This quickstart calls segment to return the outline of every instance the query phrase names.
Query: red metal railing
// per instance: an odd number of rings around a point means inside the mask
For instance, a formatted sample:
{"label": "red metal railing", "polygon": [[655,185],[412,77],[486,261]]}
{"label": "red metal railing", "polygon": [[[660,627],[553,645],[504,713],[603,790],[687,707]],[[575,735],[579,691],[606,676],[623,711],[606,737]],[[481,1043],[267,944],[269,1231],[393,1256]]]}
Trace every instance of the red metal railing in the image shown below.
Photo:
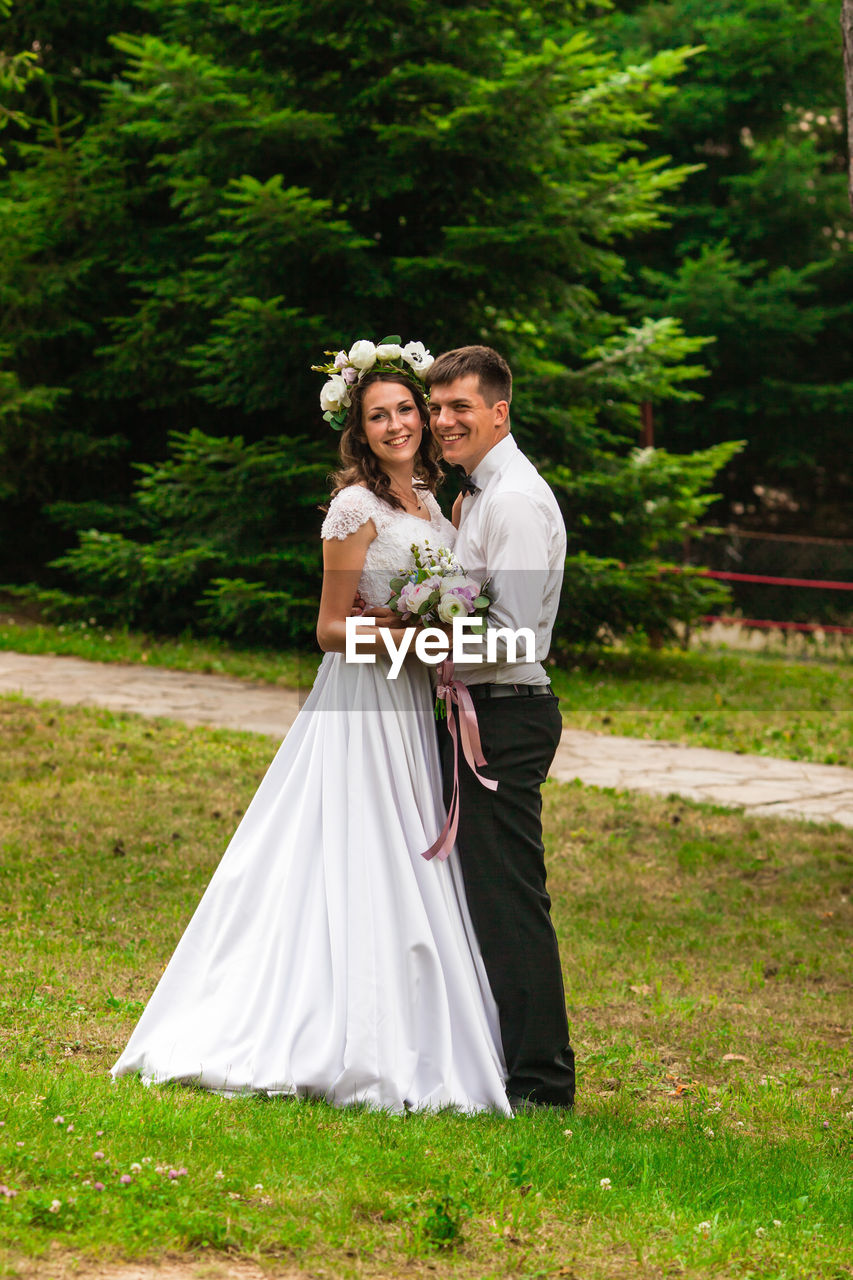
{"label": "red metal railing", "polygon": [[[840,567],[843,573],[847,568],[845,556],[853,551],[853,544],[844,540],[735,530],[729,530],[719,536],[731,538],[730,553],[742,559],[750,546],[756,547],[754,554],[747,554],[746,558],[767,558],[758,548],[763,543],[770,554],[772,544],[784,544],[800,549],[798,568]],[[750,573],[720,568],[708,568],[703,576],[737,585],[742,584],[788,588],[795,590],[843,592],[853,591],[853,582],[841,577],[806,577],[764,572]],[[853,627],[840,621],[793,620],[789,618],[744,617],[705,615],[701,621],[752,628],[806,633],[821,632],[840,635],[853,635]],[[833,548],[823,553],[820,547]],[[751,603],[748,596],[744,603]]]}

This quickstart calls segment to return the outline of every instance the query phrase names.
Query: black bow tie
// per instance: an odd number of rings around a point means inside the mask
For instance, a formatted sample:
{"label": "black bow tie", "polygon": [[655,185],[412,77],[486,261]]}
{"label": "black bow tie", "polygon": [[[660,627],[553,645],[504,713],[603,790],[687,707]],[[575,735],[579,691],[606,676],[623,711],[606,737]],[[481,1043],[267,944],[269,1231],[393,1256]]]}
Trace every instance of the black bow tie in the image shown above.
{"label": "black bow tie", "polygon": [[460,469],[460,488],[463,495],[475,495],[481,490],[466,473]]}

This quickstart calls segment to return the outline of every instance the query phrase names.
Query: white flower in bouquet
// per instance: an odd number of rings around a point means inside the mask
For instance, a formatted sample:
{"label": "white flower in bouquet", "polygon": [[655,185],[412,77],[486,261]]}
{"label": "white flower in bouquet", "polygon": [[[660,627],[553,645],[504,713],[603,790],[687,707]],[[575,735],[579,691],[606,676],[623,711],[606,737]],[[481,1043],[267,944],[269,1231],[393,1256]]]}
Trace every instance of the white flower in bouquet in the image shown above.
{"label": "white flower in bouquet", "polygon": [[428,580],[418,584],[412,583],[407,583],[400,593],[399,604],[403,611],[409,613],[417,613],[429,600],[436,590],[435,586]]}
{"label": "white flower in bouquet", "polygon": [[403,348],[401,353],[403,360],[407,362],[415,372],[422,376],[429,370],[434,362],[434,358],[421,342],[411,341]]}
{"label": "white flower in bouquet", "polygon": [[475,586],[474,588],[450,590],[451,591],[442,591],[442,599],[455,599],[461,602],[469,614],[475,612],[475,602],[479,593],[479,588]]}
{"label": "white flower in bouquet", "polygon": [[377,354],[377,349],[374,343],[368,340],[358,340],[351,348],[349,352],[349,363],[358,369],[365,372],[371,369],[376,362]]}
{"label": "white flower in bouquet", "polygon": [[350,403],[350,397],[347,382],[341,374],[333,374],[322,388],[320,395],[321,408],[326,412],[336,413],[343,408],[348,407]]}
{"label": "white flower in bouquet", "polygon": [[445,623],[451,623],[455,617],[467,617],[473,610],[473,605],[458,594],[451,592],[442,595],[436,610],[439,620]]}
{"label": "white flower in bouquet", "polygon": [[476,580],[461,572],[449,572],[442,577],[441,582],[442,592],[450,591],[457,592],[471,592],[471,600],[476,599],[480,585]]}

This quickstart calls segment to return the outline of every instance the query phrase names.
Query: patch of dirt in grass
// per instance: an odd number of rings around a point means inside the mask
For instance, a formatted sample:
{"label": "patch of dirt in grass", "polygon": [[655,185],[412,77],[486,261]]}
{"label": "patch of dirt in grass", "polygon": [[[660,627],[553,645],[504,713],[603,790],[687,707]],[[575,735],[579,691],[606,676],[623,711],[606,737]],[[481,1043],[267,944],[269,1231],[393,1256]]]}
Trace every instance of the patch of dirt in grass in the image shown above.
{"label": "patch of dirt in grass", "polygon": [[251,1262],[225,1256],[200,1258],[190,1255],[173,1255],[156,1262],[126,1262],[104,1261],[71,1255],[52,1254],[47,1257],[23,1260],[11,1272],[22,1280],[78,1280],[312,1280],[314,1273],[289,1268],[261,1267]]}
{"label": "patch of dirt in grass", "polygon": [[[221,1255],[215,1256],[169,1255],[157,1262],[112,1262],[53,1252],[49,1257],[23,1259],[9,1268],[8,1274],[18,1280],[331,1280],[342,1275],[357,1276],[364,1280],[427,1280],[440,1274],[479,1280],[483,1273],[480,1266],[457,1255],[445,1258],[435,1254],[435,1261],[411,1260],[405,1263],[377,1267],[376,1258],[368,1268],[353,1254],[348,1254],[345,1267],[331,1257],[328,1264],[310,1271],[278,1266],[268,1259],[262,1267],[250,1261]],[[567,1280],[580,1280],[580,1275],[571,1267],[556,1265],[544,1273],[563,1277]],[[656,1280],[664,1274],[656,1268],[653,1272],[643,1272],[643,1280]],[[637,1277],[639,1272],[632,1269],[614,1275]]]}

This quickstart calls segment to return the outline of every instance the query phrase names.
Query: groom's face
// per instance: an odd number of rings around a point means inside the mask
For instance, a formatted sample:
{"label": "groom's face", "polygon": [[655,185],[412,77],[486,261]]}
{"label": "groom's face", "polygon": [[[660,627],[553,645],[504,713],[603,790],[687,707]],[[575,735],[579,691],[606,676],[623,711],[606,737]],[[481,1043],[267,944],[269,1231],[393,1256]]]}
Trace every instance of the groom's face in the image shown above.
{"label": "groom's face", "polygon": [[478,375],[471,374],[444,385],[433,385],[430,390],[430,425],[434,435],[441,447],[444,459],[451,465],[460,465],[469,475],[494,445],[508,434],[508,402],[500,400],[490,407],[480,392]]}

